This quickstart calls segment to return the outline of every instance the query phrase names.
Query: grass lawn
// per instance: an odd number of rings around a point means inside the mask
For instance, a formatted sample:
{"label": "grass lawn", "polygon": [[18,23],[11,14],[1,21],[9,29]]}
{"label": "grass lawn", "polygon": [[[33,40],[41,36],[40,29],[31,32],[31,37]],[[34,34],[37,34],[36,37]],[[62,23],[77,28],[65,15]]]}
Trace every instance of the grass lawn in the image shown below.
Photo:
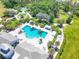
{"label": "grass lawn", "polygon": [[[65,42],[65,45],[62,47],[63,48],[63,51],[60,56],[58,55],[56,59],[79,59],[79,18],[78,17],[77,18],[75,16],[74,21],[72,25],[69,25],[67,27],[65,27],[65,29],[64,29],[64,36],[65,36],[65,39],[64,39],[66,42]],[[63,44],[64,44],[64,43]],[[64,47],[64,48],[63,47]]]}
{"label": "grass lawn", "polygon": [[0,16],[2,16],[4,12],[6,9],[5,9],[3,4],[2,4],[0,0]]}

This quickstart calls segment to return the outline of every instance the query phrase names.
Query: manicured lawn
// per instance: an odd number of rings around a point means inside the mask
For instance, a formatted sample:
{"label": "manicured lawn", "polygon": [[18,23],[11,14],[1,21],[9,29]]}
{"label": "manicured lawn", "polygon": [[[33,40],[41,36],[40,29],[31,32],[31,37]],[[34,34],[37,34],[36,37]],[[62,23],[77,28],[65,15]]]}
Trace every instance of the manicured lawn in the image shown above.
{"label": "manicured lawn", "polygon": [[[65,40],[64,38],[65,42],[63,42],[64,45],[63,46],[62,48],[61,46],[62,52],[63,53],[59,52],[60,54],[59,56],[59,53],[56,59],[79,59],[79,18],[74,18],[74,21],[72,25],[67,25],[69,26],[65,27],[64,32]],[[66,44],[64,44],[64,43],[65,43]]]}
{"label": "manicured lawn", "polygon": [[6,9],[5,9],[3,4],[2,4],[0,0],[0,16],[2,16],[4,12]]}

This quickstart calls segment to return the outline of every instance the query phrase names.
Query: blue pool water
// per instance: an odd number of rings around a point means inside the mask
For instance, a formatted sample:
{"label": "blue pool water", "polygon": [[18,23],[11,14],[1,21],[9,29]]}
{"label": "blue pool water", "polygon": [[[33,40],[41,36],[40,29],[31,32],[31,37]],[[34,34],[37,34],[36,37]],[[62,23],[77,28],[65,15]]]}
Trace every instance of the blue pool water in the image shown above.
{"label": "blue pool water", "polygon": [[47,34],[48,33],[44,31],[40,32],[40,30],[32,27],[32,29],[30,26],[26,26],[22,28],[26,36],[27,37],[31,39],[33,38],[37,38],[42,37],[40,38],[45,38]]}

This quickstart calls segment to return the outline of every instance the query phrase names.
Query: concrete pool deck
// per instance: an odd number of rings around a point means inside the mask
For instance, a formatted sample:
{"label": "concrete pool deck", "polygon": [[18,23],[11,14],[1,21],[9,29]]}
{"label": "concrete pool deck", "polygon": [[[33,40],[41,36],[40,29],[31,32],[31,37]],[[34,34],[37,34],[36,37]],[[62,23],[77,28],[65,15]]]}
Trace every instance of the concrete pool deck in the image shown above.
{"label": "concrete pool deck", "polygon": [[[27,41],[25,42],[29,43],[35,47],[36,47],[42,50],[43,51],[47,52],[48,54],[48,49],[47,44],[48,42],[53,40],[54,36],[56,33],[55,31],[53,32],[50,31],[45,29],[46,28],[40,28],[40,26],[38,26],[38,27],[34,25],[30,25],[29,23],[24,23],[26,24],[22,24],[20,27],[13,31],[9,32],[11,35],[16,36],[18,37],[16,38],[23,39],[19,42],[21,43]],[[29,39],[26,37],[24,32],[23,32],[20,34],[17,33],[21,30],[24,31],[21,29],[27,25],[38,29],[42,29],[40,30],[44,31],[48,33],[45,38],[42,38],[43,39],[43,43],[41,44],[39,44],[39,40],[40,38],[35,38],[31,40],[32,39]]]}
{"label": "concrete pool deck", "polygon": [[[40,49],[32,45],[26,41],[23,41],[17,45],[14,50],[15,52],[15,54],[13,58],[16,59],[14,58],[20,59],[24,59],[26,57],[29,59],[46,59],[48,57],[48,53],[47,53],[44,51],[43,51]],[[4,32],[0,32],[0,44],[4,44],[2,43],[9,44],[11,47],[10,42],[16,39],[18,38],[16,37],[15,37],[12,35],[8,33]]]}

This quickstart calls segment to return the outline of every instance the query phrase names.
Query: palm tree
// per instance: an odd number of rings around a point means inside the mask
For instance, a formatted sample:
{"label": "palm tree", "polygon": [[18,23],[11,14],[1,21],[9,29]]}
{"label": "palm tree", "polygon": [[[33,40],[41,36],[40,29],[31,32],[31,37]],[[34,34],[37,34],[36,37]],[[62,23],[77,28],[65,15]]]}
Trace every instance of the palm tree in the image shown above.
{"label": "palm tree", "polygon": [[42,40],[44,39],[40,39],[39,42],[41,44],[44,42]]}
{"label": "palm tree", "polygon": [[41,30],[39,30],[39,33],[41,37],[43,31]]}

